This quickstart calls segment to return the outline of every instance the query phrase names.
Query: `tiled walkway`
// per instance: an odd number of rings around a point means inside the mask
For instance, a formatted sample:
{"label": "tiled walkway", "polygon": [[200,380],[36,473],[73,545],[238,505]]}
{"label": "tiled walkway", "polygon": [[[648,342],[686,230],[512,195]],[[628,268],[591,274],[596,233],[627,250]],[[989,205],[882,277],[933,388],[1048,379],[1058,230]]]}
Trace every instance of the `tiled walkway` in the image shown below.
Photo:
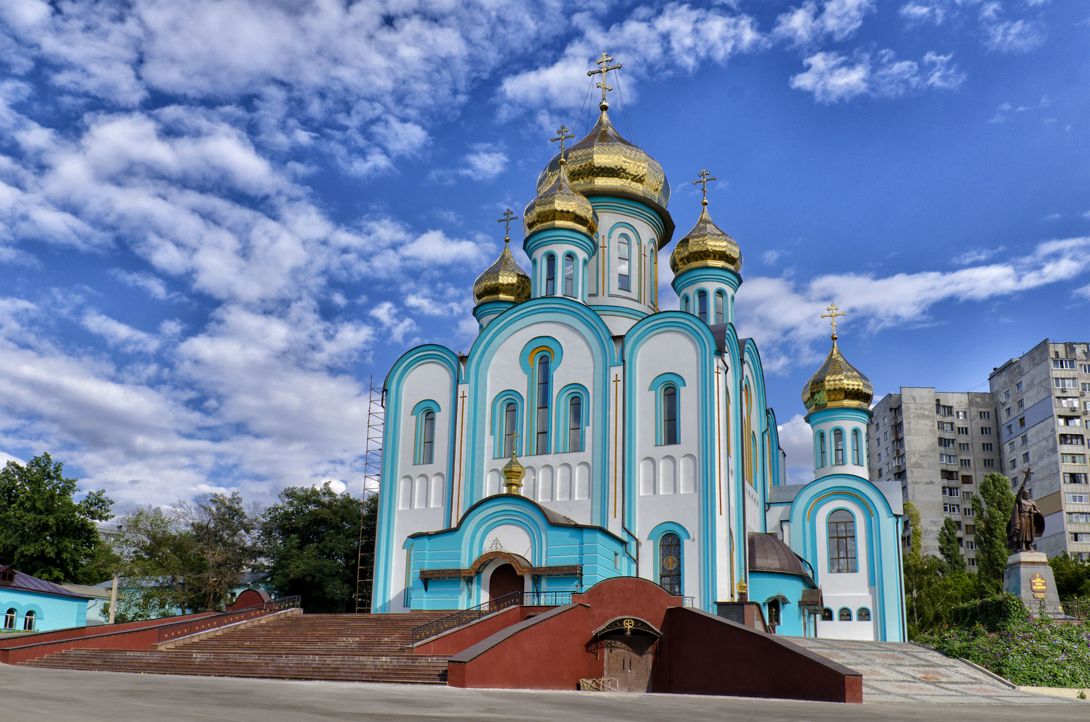
{"label": "tiled walkway", "polygon": [[796,639],[792,641],[863,674],[864,702],[924,702],[948,704],[1039,704],[1048,702],[1051,698],[1019,691],[976,667],[915,644],[844,641],[820,639]]}

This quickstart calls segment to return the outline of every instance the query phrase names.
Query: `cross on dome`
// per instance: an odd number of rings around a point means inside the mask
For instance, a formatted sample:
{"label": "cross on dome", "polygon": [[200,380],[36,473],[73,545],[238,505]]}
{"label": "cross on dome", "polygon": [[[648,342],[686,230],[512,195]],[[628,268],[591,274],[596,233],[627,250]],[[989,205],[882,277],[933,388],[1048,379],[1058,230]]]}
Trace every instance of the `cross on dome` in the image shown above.
{"label": "cross on dome", "polygon": [[711,176],[707,169],[702,169],[698,174],[698,179],[692,181],[692,185],[701,185],[702,189],[702,205],[707,206],[707,184],[718,180],[716,176]]}
{"label": "cross on dome", "polygon": [[601,110],[606,110],[608,106],[607,92],[614,90],[608,83],[608,72],[618,70],[623,66],[619,63],[610,65],[613,61],[613,57],[603,51],[601,55],[595,62],[598,68],[586,71],[589,78],[595,75],[602,75],[601,80],[594,85],[602,90],[602,98],[600,106]]}
{"label": "cross on dome", "polygon": [[566,125],[562,125],[557,130],[557,137],[551,138],[549,142],[559,142],[559,161],[562,165],[565,161],[564,157],[565,147],[565,141],[575,138],[575,136]]}
{"label": "cross on dome", "polygon": [[832,339],[835,343],[837,339],[836,326],[837,328],[837,318],[842,317],[847,315],[846,312],[841,311],[839,307],[835,303],[831,303],[825,310],[828,312],[821,314],[821,318],[829,318],[831,323],[832,331]]}
{"label": "cross on dome", "polygon": [[510,208],[506,208],[501,217],[497,222],[505,224],[505,244],[510,242],[509,230],[511,221],[519,219],[518,217]]}

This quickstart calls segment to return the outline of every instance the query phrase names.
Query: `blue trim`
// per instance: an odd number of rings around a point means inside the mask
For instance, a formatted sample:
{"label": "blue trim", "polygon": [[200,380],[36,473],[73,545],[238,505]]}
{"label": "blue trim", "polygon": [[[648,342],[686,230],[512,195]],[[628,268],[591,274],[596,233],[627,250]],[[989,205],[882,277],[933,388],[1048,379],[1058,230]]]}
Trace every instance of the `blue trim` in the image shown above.
{"label": "blue trim", "polygon": [[531,256],[541,249],[553,246],[573,246],[588,256],[595,254],[596,244],[594,239],[583,233],[567,229],[557,228],[550,228],[534,232],[525,239],[523,245],[525,252]]}
{"label": "blue trim", "polygon": [[678,523],[670,521],[665,521],[654,527],[648,536],[648,540],[652,543],[652,549],[654,557],[653,572],[653,581],[661,586],[661,559],[662,555],[660,543],[663,536],[674,533],[679,539],[679,573],[680,579],[679,586],[681,595],[685,595],[686,590],[685,581],[686,583],[685,564],[686,557],[685,550],[685,542],[693,539],[686,528]]}
{"label": "blue trim", "polygon": [[637,320],[642,320],[650,315],[652,311],[646,310],[640,310],[622,306],[596,303],[592,303],[591,306],[596,312],[602,315],[614,315],[621,316]]}
{"label": "blue trim", "polygon": [[660,249],[670,242],[671,238],[664,238],[665,232],[665,224],[660,215],[647,205],[633,200],[611,196],[604,196],[588,195],[587,197],[595,211],[601,215],[601,211],[610,211],[624,215],[631,215],[648,224],[653,230],[657,243]]}
{"label": "blue trim", "polygon": [[417,403],[413,408],[411,412],[411,416],[416,416],[425,411],[429,410],[437,413],[441,411],[440,405],[435,401],[431,399],[426,399]]}
{"label": "blue trim", "polygon": [[680,445],[682,437],[681,420],[681,389],[686,386],[684,378],[675,373],[665,372],[655,377],[647,389],[654,394],[655,406],[655,446],[662,446],[667,445],[665,441],[664,392],[666,387],[673,387],[677,394],[676,399],[677,413],[675,419],[677,426],[677,441],[670,445]]}
{"label": "blue trim", "polygon": [[474,317],[479,323],[483,325],[484,321],[494,316],[497,316],[505,311],[515,305],[512,301],[489,301],[475,305],[472,312]]}
{"label": "blue trim", "polygon": [[656,543],[663,534],[670,532],[676,533],[682,541],[687,541],[692,540],[692,536],[684,526],[679,523],[671,521],[664,521],[654,527],[650,532],[647,537],[649,541]]}
{"label": "blue trim", "polygon": [[517,455],[523,455],[523,438],[519,430],[523,429],[524,413],[524,404],[522,396],[517,390],[508,389],[498,393],[494,398],[491,405],[491,433],[493,437],[493,459],[504,458],[504,450],[506,434],[505,417],[505,408],[508,402],[514,402],[516,409],[516,416],[514,450]]}
{"label": "blue trim", "polygon": [[[372,600],[372,611],[378,614],[389,611],[392,591],[390,575],[394,551],[393,535],[397,504],[397,493],[389,493],[390,486],[396,489],[400,446],[400,427],[402,420],[402,402],[405,378],[416,367],[429,363],[437,363],[447,371],[450,383],[450,409],[457,409],[460,362],[458,355],[448,348],[435,344],[427,344],[409,350],[394,363],[386,379],[387,401],[383,434],[385,451],[383,456],[382,477],[387,492],[379,494],[379,510],[377,522],[375,560]],[[448,460],[444,467],[446,475],[445,485],[444,518],[450,518],[452,507],[454,453],[456,424],[449,423]]]}
{"label": "blue trim", "polygon": [[558,453],[568,453],[573,451],[569,446],[570,402],[573,397],[578,397],[581,401],[580,438],[580,448],[574,451],[583,451],[586,447],[586,428],[588,424],[589,393],[584,385],[576,383],[572,383],[563,387],[556,396],[557,402],[557,412],[554,417],[556,421],[553,437],[556,441],[554,450]]}
{"label": "blue trim", "polygon": [[417,403],[411,411],[411,415],[414,419],[415,434],[414,438],[413,465],[429,465],[434,464],[434,457],[429,461],[425,461],[423,457],[423,447],[424,425],[429,411],[433,416],[433,424],[437,425],[440,408],[438,403],[430,399],[426,399]]}
{"label": "blue trim", "polygon": [[740,287],[742,280],[740,276],[732,270],[706,267],[700,267],[683,271],[675,276],[670,284],[678,294],[699,283],[705,283],[719,285],[724,285],[730,288],[733,294]]}

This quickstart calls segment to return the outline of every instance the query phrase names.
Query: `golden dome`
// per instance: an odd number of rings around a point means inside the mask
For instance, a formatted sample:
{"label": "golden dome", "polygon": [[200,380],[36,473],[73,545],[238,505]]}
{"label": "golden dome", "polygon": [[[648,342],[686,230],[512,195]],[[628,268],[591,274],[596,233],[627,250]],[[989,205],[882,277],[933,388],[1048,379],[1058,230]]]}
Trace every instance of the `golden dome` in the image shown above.
{"label": "golden dome", "polygon": [[527,205],[524,211],[525,232],[527,237],[536,231],[552,228],[563,228],[585,233],[593,238],[597,232],[597,214],[585,196],[573,190],[567,177],[566,164],[562,159],[559,165],[559,170],[552,184],[538,194],[536,198]]}
{"label": "golden dome", "polygon": [[849,408],[869,410],[873,397],[873,388],[869,379],[847,361],[840,353],[837,344],[837,335],[832,336],[833,345],[824,363],[803,388],[802,399],[808,413],[828,408]]}
{"label": "golden dome", "polygon": [[476,279],[473,288],[474,297],[477,304],[493,301],[505,301],[518,303],[530,299],[531,284],[529,276],[519,267],[510,249],[509,238],[506,238],[504,248],[497,260]]}
{"label": "golden dome", "polygon": [[692,230],[679,241],[670,258],[670,265],[673,272],[677,274],[690,269],[703,267],[728,269],[737,272],[741,271],[742,259],[739,247],[735,240],[716,225],[709,216],[705,198],[700,216]]}
{"label": "golden dome", "polygon": [[[639,200],[649,204],[662,218],[666,227],[665,240],[673,233],[673,223],[665,209],[670,197],[670,188],[661,165],[644,151],[622,137],[612,125],[607,112],[608,104],[603,102],[597,123],[587,136],[566,151],[567,173],[572,189],[586,196],[609,195]],[[536,183],[539,196],[555,182],[560,172],[559,153],[541,173]]]}
{"label": "golden dome", "polygon": [[505,479],[504,484],[506,493],[515,494],[519,494],[523,484],[523,480],[525,473],[525,467],[520,463],[515,454],[514,449],[512,449],[511,457],[502,470]]}

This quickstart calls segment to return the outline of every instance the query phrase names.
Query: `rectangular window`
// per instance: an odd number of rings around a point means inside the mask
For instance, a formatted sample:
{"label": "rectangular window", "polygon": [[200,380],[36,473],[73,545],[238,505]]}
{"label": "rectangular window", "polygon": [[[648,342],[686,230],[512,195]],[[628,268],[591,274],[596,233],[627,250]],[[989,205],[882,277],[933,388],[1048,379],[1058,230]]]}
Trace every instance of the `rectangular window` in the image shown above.
{"label": "rectangular window", "polygon": [[1081,391],[1084,392],[1090,392],[1090,383],[1082,383],[1081,386]]}
{"label": "rectangular window", "polygon": [[1067,464],[1086,464],[1086,458],[1085,454],[1061,454],[1061,462]]}
{"label": "rectangular window", "polygon": [[1078,383],[1076,378],[1060,377],[1053,378],[1054,388],[1061,389],[1073,390],[1078,389]]}
{"label": "rectangular window", "polygon": [[[856,573],[858,569],[854,523],[849,513],[841,510],[830,515],[828,524],[830,573]],[[841,513],[848,519],[839,520]]]}
{"label": "rectangular window", "polygon": [[563,281],[564,295],[570,297],[575,297],[575,262],[573,256],[566,255],[564,259],[563,270]]}
{"label": "rectangular window", "polygon": [[986,442],[982,443],[982,450],[988,452],[992,452],[993,450],[993,444],[989,442]]}
{"label": "rectangular window", "polygon": [[1088,477],[1086,473],[1078,472],[1063,472],[1063,482],[1069,484],[1088,484]]}
{"label": "rectangular window", "polygon": [[1061,426],[1074,427],[1081,427],[1081,421],[1080,417],[1061,416],[1059,419]]}
{"label": "rectangular window", "polygon": [[1059,443],[1062,445],[1076,445],[1081,446],[1085,445],[1084,438],[1081,434],[1059,434]]}
{"label": "rectangular window", "polygon": [[1030,456],[1028,452],[1024,452],[1022,455],[1022,463],[1024,464],[1028,464],[1030,459]]}
{"label": "rectangular window", "polygon": [[952,432],[954,429],[954,422],[945,422],[939,421],[937,423],[937,427],[940,432]]}
{"label": "rectangular window", "polygon": [[[973,476],[970,474],[963,474],[960,478],[960,482],[964,485],[968,484],[969,485],[973,484],[974,482]],[[967,491],[964,493],[969,496],[970,492]]]}
{"label": "rectangular window", "polygon": [[959,464],[961,468],[971,468],[971,459],[964,458],[959,460]]}
{"label": "rectangular window", "polygon": [[1016,384],[1016,389],[1019,393],[1023,390],[1024,386],[1022,381],[1018,381]]}
{"label": "rectangular window", "polygon": [[942,448],[953,448],[956,443],[954,439],[944,438],[940,437],[938,440],[939,446]]}
{"label": "rectangular window", "polygon": [[985,459],[984,458],[983,463],[984,468],[994,468],[994,460],[992,459]]}
{"label": "rectangular window", "polygon": [[978,411],[979,418],[983,420],[987,420],[991,418],[990,411]]}
{"label": "rectangular window", "polygon": [[988,426],[980,426],[980,434],[984,436],[988,436],[992,435],[992,427]]}
{"label": "rectangular window", "polygon": [[1072,512],[1068,513],[1068,523],[1090,524],[1090,513],[1086,512]]}
{"label": "rectangular window", "polygon": [[725,297],[720,293],[716,293],[714,303],[714,323],[721,324],[725,322]]}
{"label": "rectangular window", "polygon": [[953,465],[958,463],[955,455],[940,453],[940,463]]}
{"label": "rectangular window", "polygon": [[966,419],[967,415],[966,411],[960,410],[956,412],[956,418],[959,419]]}
{"label": "rectangular window", "polygon": [[977,567],[977,559],[974,557],[969,557],[966,561],[968,566],[971,567]]}
{"label": "rectangular window", "polygon": [[937,401],[936,402],[936,414],[940,416],[947,417],[953,417],[953,407],[949,405],[944,405]]}
{"label": "rectangular window", "polygon": [[943,503],[943,509],[944,513],[957,514],[961,514],[961,508],[959,504],[951,503]]}
{"label": "rectangular window", "polygon": [[1081,372],[1084,373],[1090,374],[1090,364],[1080,364],[1079,367]]}
{"label": "rectangular window", "polygon": [[1023,434],[1020,438],[1021,446],[1024,446],[1023,447],[1028,445],[1028,436],[1027,434]]}
{"label": "rectangular window", "polygon": [[958,474],[956,471],[946,470],[940,470],[940,477],[942,480],[953,481],[958,481]]}
{"label": "rectangular window", "polygon": [[964,426],[961,426],[957,427],[957,433],[960,435],[968,435],[969,433],[969,428]]}
{"label": "rectangular window", "polygon": [[1090,503],[1090,495],[1083,493],[1069,493],[1071,492],[1065,494],[1067,503],[1076,504],[1085,504]]}
{"label": "rectangular window", "polygon": [[1079,543],[1090,542],[1090,533],[1072,533],[1072,542]]}
{"label": "rectangular window", "polygon": [[964,530],[966,534],[975,534],[975,525],[973,524],[966,524]]}
{"label": "rectangular window", "polygon": [[1024,408],[1024,399],[1019,399],[1017,403],[1017,406],[1019,410],[1023,410]]}
{"label": "rectangular window", "polygon": [[631,291],[630,272],[630,242],[626,236],[622,236],[618,243],[618,288],[623,291]]}
{"label": "rectangular window", "polygon": [[1075,361],[1072,359],[1062,359],[1056,358],[1052,360],[1052,367],[1055,369],[1075,369]]}
{"label": "rectangular window", "polygon": [[1011,408],[1007,406],[1004,410],[1005,418],[1009,418],[1011,415]]}
{"label": "rectangular window", "polygon": [[970,443],[959,443],[958,448],[959,452],[966,452],[970,451]]}
{"label": "rectangular window", "polygon": [[556,259],[555,255],[549,254],[546,258],[545,289],[545,295],[550,296],[555,295],[556,291]]}

